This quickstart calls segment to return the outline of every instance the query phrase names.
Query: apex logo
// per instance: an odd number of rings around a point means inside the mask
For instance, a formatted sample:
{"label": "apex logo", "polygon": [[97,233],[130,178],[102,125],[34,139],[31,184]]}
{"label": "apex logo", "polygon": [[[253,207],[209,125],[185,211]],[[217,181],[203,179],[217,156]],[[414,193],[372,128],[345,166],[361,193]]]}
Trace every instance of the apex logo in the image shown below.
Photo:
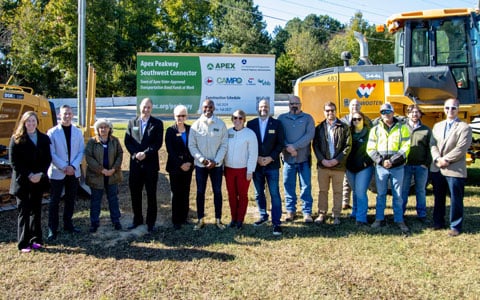
{"label": "apex logo", "polygon": [[369,83],[367,84],[361,84],[357,90],[356,94],[357,92],[358,97],[363,98],[361,97],[367,98],[371,95],[376,86],[376,83],[371,84]]}

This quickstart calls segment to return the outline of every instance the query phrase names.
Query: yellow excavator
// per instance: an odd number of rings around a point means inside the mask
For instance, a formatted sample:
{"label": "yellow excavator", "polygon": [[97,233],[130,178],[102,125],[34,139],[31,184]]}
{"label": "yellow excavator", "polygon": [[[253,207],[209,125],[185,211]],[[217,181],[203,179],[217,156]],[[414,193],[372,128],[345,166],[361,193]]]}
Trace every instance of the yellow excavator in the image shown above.
{"label": "yellow excavator", "polygon": [[[8,147],[13,133],[24,112],[29,111],[35,111],[39,118],[39,122],[38,126],[39,130],[45,133],[51,128],[57,124],[57,115],[54,103],[43,96],[35,94],[32,88],[9,84],[8,82],[5,84],[0,84],[0,207],[6,203],[10,203],[11,198],[8,192],[10,184],[10,164],[8,160]],[[95,98],[96,74],[94,68],[89,65],[88,72],[87,93],[86,112],[85,117],[87,121],[85,122],[86,126],[81,128],[84,134],[85,142],[93,135],[93,125],[95,121]],[[89,192],[89,188],[81,180],[81,184],[83,189]]]}
{"label": "yellow excavator", "polygon": [[438,9],[397,14],[390,17],[385,26],[378,26],[376,30],[386,29],[395,36],[395,60],[393,64],[373,65],[368,58],[368,45],[366,39],[359,33],[354,34],[360,45],[360,60],[358,65],[348,65],[348,55],[346,55],[344,66],[317,70],[296,80],[294,90],[295,94],[301,97],[303,109],[314,116],[317,123],[323,120],[323,103],[327,101],[335,101],[340,115],[348,114],[348,106],[351,99],[358,99],[362,104],[362,109],[369,117],[377,118],[380,105],[389,101],[394,107],[397,114],[404,114],[407,105],[414,103],[420,105],[425,114],[423,122],[430,125],[443,118],[443,101],[449,97],[455,97],[461,100],[460,117],[467,121],[480,113],[480,16],[478,10],[463,8],[459,9]]}
{"label": "yellow excavator", "polygon": [[[344,66],[328,68],[315,71],[296,80],[293,92],[302,99],[302,107],[304,111],[310,113],[318,124],[324,119],[323,104],[328,101],[336,103],[339,115],[343,116],[349,113],[348,107],[351,100],[356,98],[362,105],[362,111],[372,119],[379,117],[379,107],[386,102],[392,103],[397,115],[406,115],[406,107],[411,104],[418,104],[424,113],[422,122],[431,127],[444,118],[443,104],[446,99],[451,97],[460,99],[459,117],[470,124],[480,113],[480,15],[478,9],[460,8],[456,9],[437,9],[396,14],[387,19],[386,25],[377,26],[377,31],[387,30],[395,36],[395,59],[393,64],[373,65],[368,58],[368,43],[361,33],[355,33],[355,37],[360,45],[360,59],[358,65],[349,65],[350,53],[343,53]],[[472,150],[467,160],[470,161],[478,155],[478,151]]]}

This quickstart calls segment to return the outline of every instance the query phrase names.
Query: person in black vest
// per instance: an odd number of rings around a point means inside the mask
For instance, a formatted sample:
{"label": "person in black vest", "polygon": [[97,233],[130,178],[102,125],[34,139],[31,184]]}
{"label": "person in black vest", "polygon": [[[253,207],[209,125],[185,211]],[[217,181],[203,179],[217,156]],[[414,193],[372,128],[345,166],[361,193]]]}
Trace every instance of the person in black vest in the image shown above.
{"label": "person in black vest", "polygon": [[40,132],[37,128],[39,120],[35,112],[31,111],[27,111],[23,115],[14,134],[11,139],[9,156],[13,171],[11,183],[11,188],[10,193],[16,196],[18,212],[18,249],[23,252],[29,252],[33,249],[38,249],[42,247],[43,243],[41,224],[41,205],[43,192],[48,188],[49,184],[47,174],[48,168],[51,162],[50,145],[50,140],[48,136]]}
{"label": "person in black vest", "polygon": [[162,145],[163,141],[163,122],[151,115],[153,104],[150,98],[144,98],[140,104],[140,116],[129,121],[127,130],[124,141],[125,146],[130,154],[130,162],[129,185],[131,195],[132,207],[134,216],[132,224],[127,229],[133,229],[140,225],[144,222],[142,211],[142,191],[144,185],[147,193],[147,207],[146,222],[149,232],[154,232],[157,213],[157,195],[156,197],[159,166],[159,157],[158,152]]}

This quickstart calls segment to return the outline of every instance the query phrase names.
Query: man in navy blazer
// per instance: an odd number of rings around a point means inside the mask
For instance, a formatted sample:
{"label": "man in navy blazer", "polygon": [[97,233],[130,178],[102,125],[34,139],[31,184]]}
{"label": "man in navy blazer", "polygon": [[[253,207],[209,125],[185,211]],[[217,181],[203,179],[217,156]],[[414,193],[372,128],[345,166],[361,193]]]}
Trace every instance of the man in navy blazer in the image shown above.
{"label": "man in navy blazer", "polygon": [[144,222],[142,211],[142,192],[144,184],[147,194],[147,207],[146,222],[149,232],[154,231],[157,214],[157,196],[156,198],[159,164],[159,157],[158,152],[162,145],[163,141],[163,122],[151,115],[153,104],[150,98],[144,98],[140,104],[140,116],[129,121],[124,143],[130,155],[129,185],[131,196],[133,215],[134,213],[133,222],[127,229],[133,229],[140,225]]}
{"label": "man in navy blazer", "polygon": [[57,239],[57,234],[59,219],[59,204],[63,190],[65,190],[64,202],[65,201],[63,218],[64,228],[67,232],[76,233],[81,231],[73,225],[72,219],[74,211],[74,204],[76,200],[79,181],[78,180],[81,174],[80,164],[82,162],[84,150],[84,140],[81,130],[76,127],[72,124],[73,115],[72,108],[67,105],[62,105],[59,112],[60,124],[48,130],[47,134],[51,140],[50,149],[52,160],[51,164],[48,170],[48,174],[51,184],[51,197],[49,205],[49,214],[48,223],[49,231],[47,239],[51,241]]}
{"label": "man in navy blazer", "polygon": [[255,188],[255,195],[260,217],[260,219],[254,223],[254,226],[259,226],[267,222],[269,217],[266,207],[265,183],[268,184],[269,191],[271,198],[271,207],[273,230],[274,235],[282,235],[281,222],[282,207],[279,189],[279,175],[280,161],[279,156],[284,146],[284,131],[281,122],[269,116],[269,112],[270,108],[268,100],[262,99],[258,105],[258,111],[259,117],[252,120],[247,123],[247,127],[254,131],[257,137],[258,145],[258,155],[257,165],[253,176],[253,180]]}

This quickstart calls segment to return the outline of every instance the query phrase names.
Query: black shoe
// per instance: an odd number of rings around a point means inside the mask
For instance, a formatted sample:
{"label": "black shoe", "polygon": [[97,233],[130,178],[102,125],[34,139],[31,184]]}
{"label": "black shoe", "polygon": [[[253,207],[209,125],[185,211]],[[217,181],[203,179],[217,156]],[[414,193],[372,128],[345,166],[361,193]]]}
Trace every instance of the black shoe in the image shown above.
{"label": "black shoe", "polygon": [[358,228],[362,228],[362,227],[366,228],[370,226],[369,225],[368,222],[366,222],[356,221],[356,225]]}
{"label": "black shoe", "polygon": [[232,221],[229,223],[229,227],[231,228],[235,228],[237,225],[238,224],[234,221]]}
{"label": "black shoe", "polygon": [[148,225],[148,232],[153,233],[151,232],[156,232],[157,230],[157,228],[153,225]]}
{"label": "black shoe", "polygon": [[81,231],[78,227],[72,226],[73,227],[65,228],[64,229],[65,231],[73,234],[74,233],[80,233]]}
{"label": "black shoe", "polygon": [[243,228],[243,222],[237,222],[237,226],[236,224],[237,228],[238,230],[239,228],[239,230]]}
{"label": "black shoe", "polygon": [[89,228],[89,232],[92,233],[93,233],[97,232],[98,226],[97,225],[93,225]]}
{"label": "black shoe", "polygon": [[57,239],[57,233],[55,232],[53,232],[49,230],[49,232],[47,238],[48,241],[53,241]]}
{"label": "black shoe", "polygon": [[268,222],[268,218],[261,218],[252,224],[256,227],[257,227],[262,225]]}
{"label": "black shoe", "polygon": [[274,225],[273,228],[273,235],[278,236],[282,235],[283,231],[282,233],[282,229],[280,225]]}
{"label": "black shoe", "polygon": [[173,228],[176,230],[182,229],[180,228],[182,227],[181,224],[173,224]]}
{"label": "black shoe", "polygon": [[430,225],[430,221],[425,217],[419,217],[418,220],[419,222],[425,225]]}
{"label": "black shoe", "polygon": [[137,228],[139,225],[137,224],[132,224],[128,226],[127,229],[130,230]]}
{"label": "black shoe", "polygon": [[121,223],[117,222],[113,224],[114,229],[117,230],[121,230],[123,229]]}

